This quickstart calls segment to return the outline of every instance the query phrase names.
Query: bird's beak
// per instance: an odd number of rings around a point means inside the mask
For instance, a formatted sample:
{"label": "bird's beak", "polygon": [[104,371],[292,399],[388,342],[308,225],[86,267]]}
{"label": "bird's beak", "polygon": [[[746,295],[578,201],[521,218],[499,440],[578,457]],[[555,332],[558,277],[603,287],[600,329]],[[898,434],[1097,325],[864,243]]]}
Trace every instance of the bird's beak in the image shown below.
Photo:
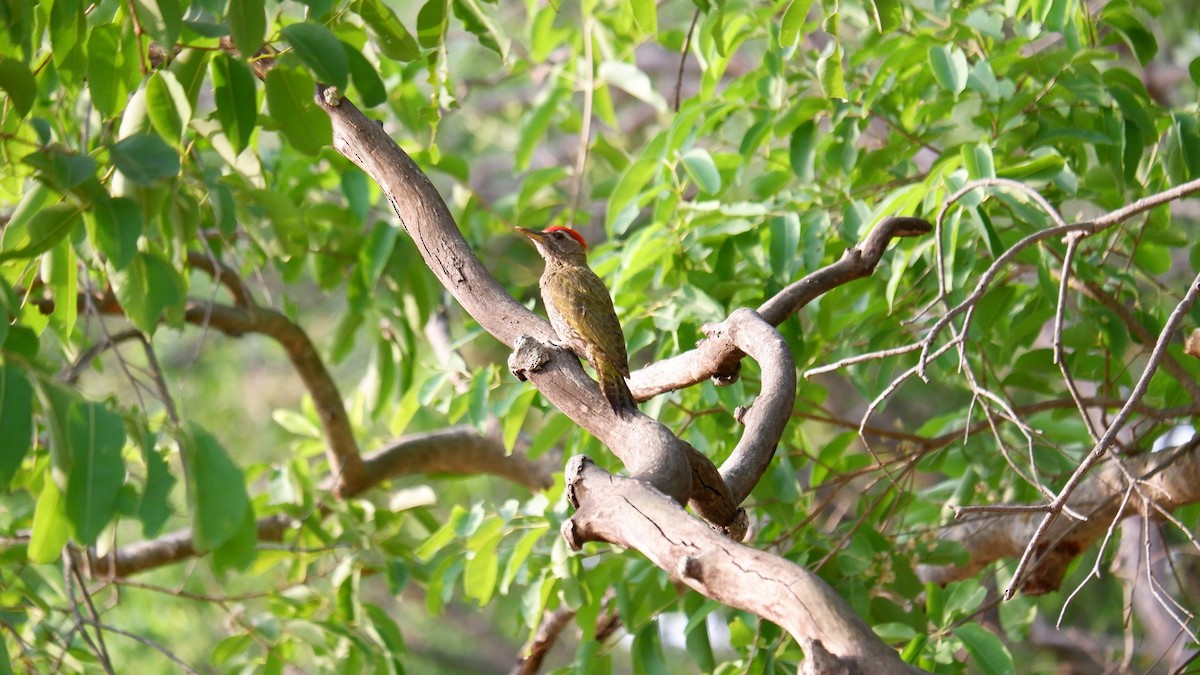
{"label": "bird's beak", "polygon": [[514,229],[534,241],[539,241],[543,239],[545,235],[540,231],[518,226]]}

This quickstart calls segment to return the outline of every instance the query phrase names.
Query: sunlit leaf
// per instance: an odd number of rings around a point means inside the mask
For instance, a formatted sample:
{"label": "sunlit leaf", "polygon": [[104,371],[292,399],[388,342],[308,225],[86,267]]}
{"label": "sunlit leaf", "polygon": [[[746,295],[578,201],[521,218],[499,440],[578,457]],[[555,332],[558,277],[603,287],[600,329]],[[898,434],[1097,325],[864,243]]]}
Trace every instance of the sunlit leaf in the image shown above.
{"label": "sunlit leaf", "polygon": [[158,134],[138,133],[127,137],[109,146],[109,151],[112,162],[125,176],[127,180],[137,185],[150,186],[163,179],[178,175],[180,168],[180,157],[177,151],[172,148]]}
{"label": "sunlit leaf", "polygon": [[928,53],[930,65],[936,80],[941,86],[955,95],[959,94],[965,89],[969,70],[965,53],[957,47],[948,45],[931,46]]}
{"label": "sunlit leaf", "polygon": [[419,57],[420,49],[416,41],[388,6],[380,0],[358,0],[354,6],[355,11],[362,17],[376,45],[386,57],[400,61],[410,61]]}
{"label": "sunlit leaf", "polygon": [[317,106],[313,100],[316,85],[306,71],[287,67],[276,67],[267,75],[266,82],[267,101],[272,115],[288,140],[296,149],[305,154],[314,155],[332,142],[332,127],[327,114]]}
{"label": "sunlit leaf", "polygon": [[346,88],[349,72],[349,63],[341,43],[328,28],[316,23],[304,22],[291,24],[283,28],[281,33],[304,62],[313,72],[319,82],[342,89]]}
{"label": "sunlit leaf", "polygon": [[15,59],[6,57],[0,57],[0,90],[3,90],[19,116],[23,117],[28,114],[32,107],[37,93],[37,85],[32,73],[24,63]]}
{"label": "sunlit leaf", "polygon": [[80,402],[73,406],[69,418],[68,440],[71,456],[71,463],[66,486],[66,513],[73,526],[75,540],[82,544],[91,545],[104,527],[114,517],[117,493],[124,481],[125,469],[120,453],[125,441],[125,434],[121,418],[98,403]]}
{"label": "sunlit leaf", "polygon": [[239,52],[247,56],[253,56],[261,48],[267,24],[265,5],[264,0],[231,0],[229,4],[227,18],[232,39]]}
{"label": "sunlit leaf", "polygon": [[193,425],[179,437],[181,451],[187,466],[188,503],[194,523],[192,539],[198,550],[204,552],[218,548],[236,536],[243,527],[246,515],[250,510],[243,472],[232,462],[219,442],[199,426]]}
{"label": "sunlit leaf", "polygon": [[212,59],[211,70],[218,119],[227,137],[234,147],[235,151],[240,152],[246,147],[256,124],[258,109],[254,74],[242,60],[223,54]]}
{"label": "sunlit leaf", "polygon": [[8,364],[0,364],[0,429],[6,430],[0,436],[0,494],[4,491],[32,446],[33,436],[33,419],[32,415],[33,391],[28,381],[15,366]]}

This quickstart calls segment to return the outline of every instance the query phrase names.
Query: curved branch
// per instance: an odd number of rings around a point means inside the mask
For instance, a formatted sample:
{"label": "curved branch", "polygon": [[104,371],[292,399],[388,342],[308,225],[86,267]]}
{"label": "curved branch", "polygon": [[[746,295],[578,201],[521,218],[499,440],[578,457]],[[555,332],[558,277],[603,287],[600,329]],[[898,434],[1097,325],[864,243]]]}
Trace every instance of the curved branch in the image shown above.
{"label": "curved branch", "polygon": [[[907,217],[889,217],[883,219],[858,246],[848,249],[838,261],[809,274],[788,286],[758,307],[757,312],[769,325],[776,326],[817,297],[839,286],[871,274],[891,241],[895,238],[921,236],[931,231],[932,225],[923,219]],[[728,384],[736,379],[743,353],[727,344],[704,340],[695,349],[632,372],[629,383],[636,400],[645,400],[660,394],[694,385],[711,378],[719,384]]]}
{"label": "curved branch", "polygon": [[730,456],[721,467],[720,474],[730,489],[734,503],[740,504],[750,493],[768,467],[788,422],[795,401],[796,383],[795,367],[789,347],[777,330],[756,313],[747,309],[739,309],[732,313],[726,322],[707,331],[710,339],[722,333],[740,350],[748,354],[759,363],[762,374],[761,392],[743,418],[746,428]]}
{"label": "curved branch", "polygon": [[269,308],[253,307],[234,307],[194,300],[190,300],[185,309],[185,320],[196,325],[211,327],[233,337],[251,333],[265,335],[275,340],[284,350],[310,393],[317,411],[326,445],[326,453],[336,478],[332,491],[336,498],[359,492],[367,480],[358,446],[339,391],[318,352],[305,331],[281,313]]}
{"label": "curved branch", "polygon": [[363,462],[366,475],[371,477],[371,483],[346,496],[353,496],[386,479],[414,474],[492,475],[510,480],[533,491],[549,489],[553,484],[553,477],[548,467],[533,462],[521,455],[508,455],[500,441],[480,433],[472,427],[461,426],[410,435],[393,442],[380,451],[367,455]]}

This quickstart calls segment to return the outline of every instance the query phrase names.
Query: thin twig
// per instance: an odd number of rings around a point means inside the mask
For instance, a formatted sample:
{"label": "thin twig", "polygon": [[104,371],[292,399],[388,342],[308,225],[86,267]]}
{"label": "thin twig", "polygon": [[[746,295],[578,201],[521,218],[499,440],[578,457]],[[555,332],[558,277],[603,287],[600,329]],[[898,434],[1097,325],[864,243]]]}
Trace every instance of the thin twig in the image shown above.
{"label": "thin twig", "polygon": [[681,51],[674,91],[674,111],[678,113],[681,103],[681,94],[682,82],[686,60],[694,32],[700,13],[700,9],[697,9],[694,14]]}
{"label": "thin twig", "polygon": [[199,671],[191,667],[165,647],[156,642],[130,632],[96,621],[84,619],[84,622],[96,628],[101,631],[109,632],[129,638],[154,649],[161,653],[189,674],[199,675]]}
{"label": "thin twig", "polygon": [[1067,500],[1093,465],[1104,456],[1131,415],[1136,404],[1144,396],[1170,341],[1179,325],[1200,296],[1200,274],[1193,281],[1187,293],[1170,315],[1142,373],[1129,396],[1126,403],[1117,414],[1100,440],[1079,465],[1051,505],[1052,509],[1045,515],[1028,544],[1019,562],[1009,585],[1004,592],[1005,599],[1011,599],[1034,553],[1049,527],[1061,511]]}

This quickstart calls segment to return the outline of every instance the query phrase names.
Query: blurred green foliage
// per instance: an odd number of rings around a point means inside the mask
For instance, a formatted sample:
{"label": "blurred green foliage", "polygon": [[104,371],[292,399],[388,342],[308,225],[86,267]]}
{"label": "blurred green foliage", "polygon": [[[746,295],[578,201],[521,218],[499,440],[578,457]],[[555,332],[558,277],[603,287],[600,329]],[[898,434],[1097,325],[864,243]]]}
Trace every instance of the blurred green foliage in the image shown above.
{"label": "blurred green foliage", "polygon": [[[618,461],[503,368],[504,351],[444,294],[373,183],[330,147],[330,122],[310,99],[315,81],[335,85],[380,122],[432,177],[480,258],[519,299],[532,304],[541,263],[511,227],[577,226],[594,242],[591,263],[610,285],[636,367],[691,348],[703,324],[759,304],[796,279],[836,260],[886,215],[941,219],[942,296],[933,237],[897,244],[870,278],[833,290],[781,326],[801,370],[917,341],[946,307],[962,302],[1005,250],[1055,222],[1034,192],[1069,220],[1087,219],[1200,176],[1197,94],[1200,48],[1193,13],[1164,3],[1112,0],[1098,10],[1076,0],[813,0],[655,3],[651,0],[350,2],[8,0],[0,4],[0,218],[0,538],[0,669],[92,671],[98,658],[72,608],[92,616],[61,557],[65,545],[106,551],[189,525],[202,557],[121,583],[89,582],[98,622],[146,638],[202,671],[440,672],[489,668],[460,654],[464,634],[504,660],[536,629],[545,610],[572,608],[581,637],[569,668],[579,672],[703,670],[721,672],[793,672],[802,652],[779,628],[682,591],[645,558],[600,547],[574,556],[554,533],[569,514],[558,486],[538,495],[493,479],[402,478],[346,502],[329,498],[319,418],[277,348],[264,337],[225,338],[188,314],[190,301],[234,302],[188,255],[220,260],[242,276],[259,302],[279,310],[308,332],[334,372],[364,451],[402,434],[500,418],[506,445],[533,456],[586,453],[614,472]],[[1068,262],[1066,242],[1045,239],[1000,267],[974,313],[963,347],[929,363],[926,381],[908,378],[858,427],[868,404],[918,360],[915,352],[801,380],[795,413],[771,468],[749,500],[758,546],[815,569],[911,662],[937,672],[1008,672],[1051,668],[1054,656],[1022,644],[1036,616],[1057,616],[1066,594],[1004,604],[998,633],[975,623],[1014,569],[1010,560],[941,590],[919,582],[915,565],[961,563],[962,549],[934,541],[947,505],[1039,500],[1031,475],[1057,486],[1092,446],[1046,341],[1066,262],[1076,283],[1065,302],[1066,367],[1098,397],[1119,399],[1139,376],[1146,352],[1200,263],[1195,221],[1164,206],[1082,241]],[[732,387],[693,386],[642,406],[719,464],[738,439],[732,408],[750,403],[758,382],[750,362]],[[1111,639],[1123,632],[1121,591],[1108,579],[1070,623]],[[1154,379],[1144,403],[1155,411],[1191,403],[1198,367],[1184,360]],[[103,630],[116,669],[172,667],[156,648]],[[67,378],[87,349],[133,327],[155,348],[166,390],[138,342],[126,342]],[[590,642],[603,612],[616,612],[632,640],[626,648]],[[255,541],[254,518],[296,516],[281,545]],[[1177,419],[1145,414],[1134,426],[1136,452]],[[449,321],[452,356],[434,352],[424,331],[435,315]],[[659,617],[674,610],[689,617],[681,648],[658,632]],[[946,205],[970,180],[1013,179],[1026,189],[979,188]],[[263,82],[254,77],[254,54],[265,40],[276,63]],[[730,626],[729,644],[716,644],[703,617],[714,613]],[[1194,528],[1193,507],[1176,515]]]}

